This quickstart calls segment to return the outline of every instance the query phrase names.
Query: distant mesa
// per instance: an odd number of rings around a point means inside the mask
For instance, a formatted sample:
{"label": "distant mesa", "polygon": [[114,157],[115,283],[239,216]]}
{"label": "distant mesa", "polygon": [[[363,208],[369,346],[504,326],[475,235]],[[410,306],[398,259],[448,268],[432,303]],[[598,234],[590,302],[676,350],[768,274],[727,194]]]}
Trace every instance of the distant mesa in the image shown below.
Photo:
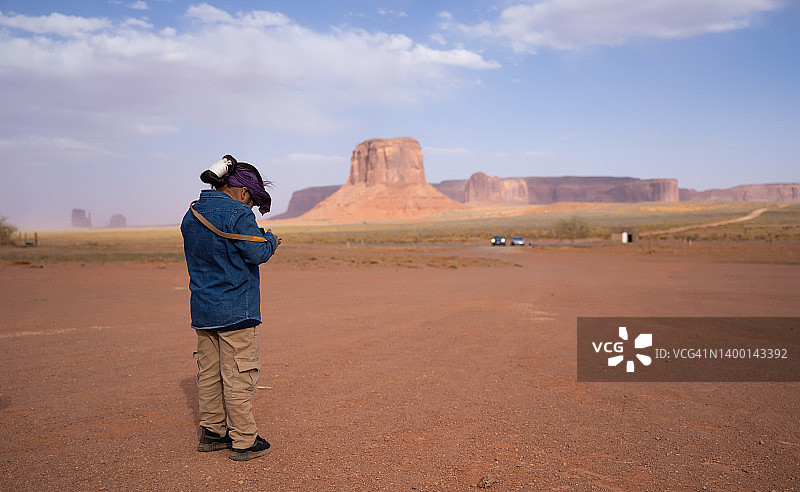
{"label": "distant mesa", "polygon": [[[87,213],[86,210],[76,208],[72,210],[72,228],[92,228],[91,213]],[[110,228],[122,228],[127,227],[127,220],[125,216],[121,214],[116,214],[110,218],[106,226]]]}
{"label": "distant mesa", "polygon": [[112,216],[109,220],[108,227],[113,228],[122,228],[127,227],[127,220],[125,216],[121,214],[117,214]]}
{"label": "distant mesa", "polygon": [[87,212],[83,209],[76,209],[78,208],[72,210],[72,228],[91,228],[91,214],[87,214]]}
{"label": "distant mesa", "polygon": [[693,189],[680,189],[680,201],[735,201],[780,202],[796,202],[800,201],[800,183],[776,183],[774,184],[744,185],[726,189],[714,189],[703,191],[697,191]]}
{"label": "distant mesa", "polygon": [[505,204],[546,204],[558,202],[635,202],[656,201],[671,202],[679,200],[679,191],[676,179],[656,179],[644,180],[626,177],[539,177],[505,178],[491,177],[481,172],[472,175],[468,180],[446,181],[434,186],[452,199],[472,205]]}
{"label": "distant mesa", "polygon": [[[421,147],[414,138],[371,139],[358,144],[352,154],[350,174],[347,183],[336,190],[303,214],[301,218],[310,220],[325,219],[335,220],[348,219],[389,219],[434,214],[463,207],[465,206],[447,197],[426,182]],[[304,190],[299,196],[307,200],[312,196],[324,196],[328,190],[317,188]],[[294,205],[295,210],[300,209],[300,205]]]}
{"label": "distant mesa", "polygon": [[426,182],[421,146],[414,138],[406,138],[371,139],[358,144],[352,154],[349,179],[345,185],[306,188],[295,192],[285,213],[274,218],[281,219],[300,217],[307,219],[388,219],[433,214],[466,207],[503,204],[547,204],[559,202],[601,202],[612,203],[702,201],[741,201],[800,202],[800,183],[788,183],[738,186],[733,188],[702,191],[680,188],[676,179],[641,179],[629,177],[580,176],[499,178],[478,171],[467,179],[447,180],[431,185]]}
{"label": "distant mesa", "polygon": [[528,188],[526,180],[521,178],[509,178],[503,179],[486,175],[485,173],[480,172],[472,175],[465,185],[464,190],[464,202],[469,203],[518,203],[522,204],[529,203],[529,195]]}
{"label": "distant mesa", "polygon": [[334,186],[311,187],[296,191],[293,193],[286,212],[272,217],[275,220],[299,217],[310,210],[319,203],[340,189],[341,185],[332,185]]}

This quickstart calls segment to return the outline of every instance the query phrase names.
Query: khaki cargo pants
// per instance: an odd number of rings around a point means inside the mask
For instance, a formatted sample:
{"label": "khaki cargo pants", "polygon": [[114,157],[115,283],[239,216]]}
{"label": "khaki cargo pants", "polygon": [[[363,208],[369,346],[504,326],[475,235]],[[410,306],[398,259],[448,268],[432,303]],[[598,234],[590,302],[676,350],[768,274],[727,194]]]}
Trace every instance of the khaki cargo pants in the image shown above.
{"label": "khaki cargo pants", "polygon": [[196,330],[198,338],[197,350],[199,405],[200,425],[223,437],[228,430],[232,439],[234,448],[245,449],[253,445],[257,434],[257,428],[252,411],[252,399],[256,387],[260,365],[258,357],[259,343],[259,326],[230,331]]}

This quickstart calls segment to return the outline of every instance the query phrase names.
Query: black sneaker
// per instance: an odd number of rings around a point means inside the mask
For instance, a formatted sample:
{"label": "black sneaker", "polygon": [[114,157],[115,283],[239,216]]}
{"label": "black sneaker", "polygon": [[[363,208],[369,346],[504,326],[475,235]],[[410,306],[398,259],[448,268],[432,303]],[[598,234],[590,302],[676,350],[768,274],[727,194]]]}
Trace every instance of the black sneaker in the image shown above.
{"label": "black sneaker", "polygon": [[271,449],[269,442],[257,435],[254,444],[250,447],[246,449],[240,449],[232,448],[229,457],[231,460],[238,461],[244,461],[256,458],[268,454]]}
{"label": "black sneaker", "polygon": [[198,446],[198,451],[203,452],[208,452],[231,448],[232,446],[232,440],[227,431],[224,437],[210,431],[204,427],[201,426],[201,431],[200,440]]}

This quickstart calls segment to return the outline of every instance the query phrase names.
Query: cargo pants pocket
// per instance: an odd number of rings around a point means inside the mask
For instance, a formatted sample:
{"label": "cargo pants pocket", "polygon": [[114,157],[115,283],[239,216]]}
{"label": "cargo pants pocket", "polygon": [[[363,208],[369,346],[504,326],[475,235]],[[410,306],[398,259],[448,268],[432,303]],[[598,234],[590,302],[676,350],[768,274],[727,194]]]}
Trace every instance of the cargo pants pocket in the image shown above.
{"label": "cargo pants pocket", "polygon": [[241,388],[242,390],[246,390],[251,393],[255,390],[261,365],[260,361],[257,359],[239,358],[235,358],[237,369],[240,375],[239,379],[246,388]]}

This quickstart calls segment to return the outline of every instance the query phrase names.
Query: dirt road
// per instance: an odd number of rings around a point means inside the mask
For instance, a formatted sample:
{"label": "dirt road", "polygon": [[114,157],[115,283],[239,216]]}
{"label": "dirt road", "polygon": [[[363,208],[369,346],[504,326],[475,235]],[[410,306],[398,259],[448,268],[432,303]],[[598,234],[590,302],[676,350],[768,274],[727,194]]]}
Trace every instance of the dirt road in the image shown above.
{"label": "dirt road", "polygon": [[655,236],[661,234],[667,234],[705,228],[714,227],[753,220],[761,215],[769,209],[767,208],[759,208],[743,216],[725,220],[709,223],[678,227],[662,230],[645,232],[640,234],[642,237]]}
{"label": "dirt road", "polygon": [[270,456],[238,464],[227,459],[225,452],[197,453],[194,335],[188,325],[187,275],[183,264],[131,263],[4,266],[0,270],[0,405],[1,425],[0,470],[4,490],[467,490],[491,473],[496,490],[573,489],[628,489],[791,490],[800,488],[800,385],[791,383],[654,383],[650,384],[576,383],[575,336],[577,316],[800,316],[800,266],[733,264],[695,258],[548,252],[527,248],[482,248],[446,250],[453,258],[488,258],[487,266],[429,265],[424,252],[407,251],[408,262],[343,265],[264,265],[263,280],[262,370],[254,407],[261,434],[275,445]]}

